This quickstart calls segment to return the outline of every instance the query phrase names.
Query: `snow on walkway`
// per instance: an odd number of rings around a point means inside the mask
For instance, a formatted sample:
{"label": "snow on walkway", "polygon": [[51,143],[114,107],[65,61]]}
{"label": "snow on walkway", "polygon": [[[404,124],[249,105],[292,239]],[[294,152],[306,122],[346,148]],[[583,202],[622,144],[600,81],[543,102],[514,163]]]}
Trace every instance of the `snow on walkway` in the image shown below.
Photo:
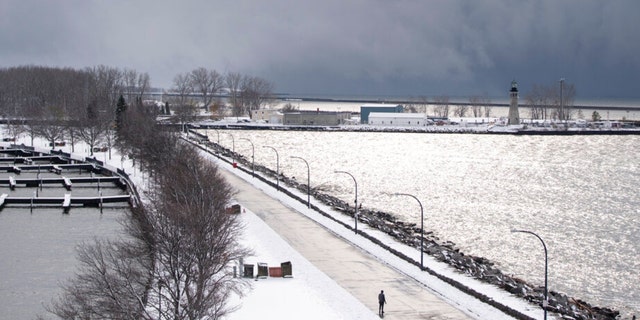
{"label": "snow on walkway", "polygon": [[247,295],[240,300],[236,297],[231,304],[239,304],[240,309],[229,315],[226,319],[370,319],[377,317],[359,301],[322,272],[296,251],[263,221],[252,212],[247,210],[240,215],[246,227],[242,243],[254,250],[256,256],[245,259],[244,263],[255,264],[261,262],[266,263],[270,266],[280,266],[280,262],[291,261],[293,272],[293,278],[278,278],[272,277],[256,280],[249,280],[253,288]]}

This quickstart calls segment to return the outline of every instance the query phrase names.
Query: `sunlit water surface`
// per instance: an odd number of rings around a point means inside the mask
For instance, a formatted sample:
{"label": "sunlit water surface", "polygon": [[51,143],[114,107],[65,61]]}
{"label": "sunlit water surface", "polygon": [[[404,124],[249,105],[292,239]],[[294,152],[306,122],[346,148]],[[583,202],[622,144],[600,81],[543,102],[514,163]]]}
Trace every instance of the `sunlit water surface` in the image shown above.
{"label": "sunlit water surface", "polygon": [[212,131],[208,132],[211,141],[217,141],[251,160],[252,148],[246,138],[254,144],[255,162],[275,169],[276,161],[275,153],[267,145],[275,148],[279,154],[281,172],[306,184],[307,168],[303,162],[290,156],[302,157],[309,162],[312,188],[317,188],[351,203],[354,197],[354,183],[348,175],[333,173],[337,170],[349,171],[358,181],[358,198],[363,206],[391,212],[404,220],[419,223],[420,209],[417,202],[408,197],[392,196],[396,192],[409,193],[418,197],[424,205],[426,229],[433,231],[440,239],[454,242],[464,253],[484,257],[494,261],[502,271],[535,284],[544,285],[544,254],[540,241],[531,235],[509,232],[514,228],[533,231],[543,238],[548,248],[550,289],[602,306],[613,307],[627,314],[640,312],[640,259],[640,198],[636,192],[640,182],[638,159],[640,152],[640,136],[523,136],[476,134],[370,133],[356,132],[240,131]]}

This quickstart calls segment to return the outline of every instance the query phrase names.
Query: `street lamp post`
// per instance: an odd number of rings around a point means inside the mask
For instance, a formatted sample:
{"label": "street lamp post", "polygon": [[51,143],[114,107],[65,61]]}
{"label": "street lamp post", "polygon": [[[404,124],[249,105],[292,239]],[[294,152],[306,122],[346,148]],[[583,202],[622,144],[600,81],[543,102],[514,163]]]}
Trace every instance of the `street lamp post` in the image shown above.
{"label": "street lamp post", "polygon": [[545,320],[547,319],[547,315],[548,293],[548,263],[547,248],[544,241],[543,240],[540,236],[533,232],[525,230],[521,230],[513,229],[510,231],[513,233],[517,232],[530,234],[538,238],[541,242],[543,246],[545,258],[545,280],[544,299],[543,303],[544,317]]}
{"label": "street lamp post", "polygon": [[413,198],[418,202],[420,206],[421,216],[421,241],[420,245],[421,259],[421,270],[424,270],[423,260],[423,256],[424,250],[423,251],[424,244],[423,246],[424,240],[424,213],[422,204],[419,199],[415,196],[410,194],[402,193],[396,193],[393,195],[400,196],[408,196]]}
{"label": "street lamp post", "polygon": [[[559,80],[560,84],[560,107],[561,121],[564,122],[567,118],[565,115],[563,101],[563,90],[564,78],[562,78]],[[565,125],[567,125],[566,123]]]}
{"label": "street lamp post", "polygon": [[308,170],[307,179],[308,177],[307,188],[307,193],[308,199],[307,204],[309,209],[310,207],[310,168],[308,162],[304,159],[300,157],[296,156],[291,156],[291,158],[294,158],[299,159],[305,162],[306,165]]}
{"label": "street lamp post", "polygon": [[227,133],[231,136],[232,140],[232,164],[235,168],[235,140],[233,134],[229,133]]}
{"label": "street lamp post", "polygon": [[358,223],[357,225],[358,219],[358,187],[357,182],[355,178],[351,173],[344,171],[339,171],[337,170],[333,172],[336,173],[341,173],[349,175],[353,180],[355,185],[355,205],[354,224],[354,228],[356,235],[358,231]]}
{"label": "street lamp post", "polygon": [[275,152],[276,156],[276,171],[277,191],[280,191],[279,184],[279,156],[277,151],[274,147],[270,146],[262,146],[265,148],[269,148],[273,150]]}
{"label": "street lamp post", "polygon": [[217,134],[217,143],[216,152],[217,154],[220,149],[220,134],[219,130],[215,130],[215,131]]}
{"label": "street lamp post", "polygon": [[249,139],[245,138],[241,138],[241,140],[245,140],[249,142],[251,144],[252,148],[252,177],[256,178],[255,177],[255,172],[254,168],[255,160],[255,149],[254,145]]}

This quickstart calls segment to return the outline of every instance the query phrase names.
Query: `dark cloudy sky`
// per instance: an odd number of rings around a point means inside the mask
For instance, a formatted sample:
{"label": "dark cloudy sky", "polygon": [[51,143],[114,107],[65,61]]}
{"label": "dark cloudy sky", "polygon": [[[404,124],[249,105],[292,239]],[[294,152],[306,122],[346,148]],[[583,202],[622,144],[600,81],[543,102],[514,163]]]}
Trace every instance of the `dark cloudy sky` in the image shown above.
{"label": "dark cloudy sky", "polygon": [[0,66],[5,67],[27,64],[81,68],[100,64],[150,73],[153,86],[170,87],[175,75],[199,67],[263,77],[274,83],[277,92],[361,95],[366,94],[424,96],[444,95],[461,96],[487,93],[491,97],[504,95],[513,79],[518,80],[522,92],[529,90],[533,84],[555,85],[561,77],[576,85],[577,98],[640,98],[640,1],[636,0],[459,0],[197,0],[172,1],[158,0],[0,0]]}

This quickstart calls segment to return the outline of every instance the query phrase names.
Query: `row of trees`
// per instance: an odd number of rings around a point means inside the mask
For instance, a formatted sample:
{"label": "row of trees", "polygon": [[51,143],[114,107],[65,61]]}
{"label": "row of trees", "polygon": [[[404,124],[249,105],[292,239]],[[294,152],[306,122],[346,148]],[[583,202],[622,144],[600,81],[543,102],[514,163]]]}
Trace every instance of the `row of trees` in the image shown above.
{"label": "row of trees", "polygon": [[571,120],[574,114],[574,109],[573,107],[576,94],[576,90],[574,84],[565,84],[563,79],[559,85],[534,85],[531,91],[524,95],[525,105],[529,107],[530,111],[530,118],[537,119],[547,120],[547,119],[563,121]]}
{"label": "row of trees", "polygon": [[63,295],[49,307],[50,311],[63,319],[217,319],[229,311],[228,298],[233,292],[242,293],[247,283],[232,276],[231,265],[240,258],[249,254],[248,250],[237,243],[242,229],[237,216],[227,214],[225,209],[232,195],[232,189],[220,174],[217,167],[199,156],[197,150],[181,143],[168,126],[159,125],[157,121],[159,109],[143,105],[143,98],[150,87],[148,74],[102,66],[80,70],[26,66],[0,70],[0,111],[14,137],[27,131],[33,138],[39,136],[53,143],[62,139],[74,141],[83,140],[91,147],[105,141],[119,149],[120,153],[134,159],[150,176],[145,204],[134,208],[125,223],[126,237],[112,241],[99,241],[81,246],[78,254],[80,267],[76,277],[64,286]]}
{"label": "row of trees", "polygon": [[170,101],[174,106],[174,112],[180,122],[187,122],[198,114],[198,107],[200,103],[214,114],[224,115],[225,111],[219,97],[225,96],[233,116],[239,116],[250,115],[252,110],[256,110],[262,108],[273,99],[273,84],[265,79],[233,72],[222,74],[215,70],[200,67],[187,73],[180,73],[174,77]]}
{"label": "row of trees", "polygon": [[49,311],[63,319],[218,319],[234,308],[228,304],[228,297],[233,293],[242,294],[249,283],[234,277],[230,269],[234,262],[251,253],[238,243],[243,226],[235,215],[225,213],[233,193],[232,188],[222,177],[217,166],[202,158],[194,148],[181,142],[177,136],[156,122],[156,113],[144,108],[120,106],[118,114],[117,140],[120,151],[132,155],[150,176],[145,205],[132,208],[132,213],[125,223],[126,238],[111,241],[101,240],[80,246],[79,257],[80,267],[76,277],[63,287],[63,294],[49,307]]}
{"label": "row of trees", "polygon": [[[523,106],[528,107],[531,119],[547,119],[563,121],[570,120],[574,115],[575,111],[573,107],[576,94],[576,90],[574,85],[565,83],[562,79],[560,86],[554,85],[534,85],[531,91],[524,95],[524,102]],[[428,105],[433,104],[433,114],[437,117],[447,118],[452,114],[456,117],[491,117],[493,109],[491,100],[486,94],[479,96],[470,96],[468,103],[462,104],[450,103],[450,98],[446,95],[434,97],[430,103],[426,97],[420,97],[416,102],[405,104],[409,112],[414,112],[428,113]]]}
{"label": "row of trees", "polygon": [[[49,141],[52,146],[59,140],[70,140],[73,150],[77,140],[88,144],[91,155],[96,146],[105,145],[110,151],[115,141],[115,127],[118,123],[115,110],[116,106],[120,110],[127,107],[148,108],[151,113],[158,112],[171,113],[175,122],[189,122],[199,113],[198,104],[201,101],[205,107],[223,110],[220,95],[224,94],[232,108],[232,113],[237,116],[245,115],[267,103],[271,97],[273,85],[264,79],[233,73],[222,75],[216,71],[198,68],[188,73],[177,75],[174,80],[174,86],[167,102],[160,111],[156,105],[143,103],[152,89],[149,75],[129,69],[120,69],[101,65],[80,70],[68,68],[54,68],[38,66],[24,66],[0,69],[0,113],[7,124],[6,133],[13,138],[25,133],[32,137],[41,137]],[[173,105],[173,113],[169,109],[169,100]]]}
{"label": "row of trees", "polygon": [[150,85],[149,75],[126,69],[122,70],[105,66],[98,66],[81,70],[66,68],[54,68],[35,66],[22,66],[0,70],[0,112],[6,123],[6,133],[15,140],[20,134],[27,133],[33,142],[34,137],[42,137],[54,146],[56,141],[67,139],[71,142],[73,151],[75,151],[75,143],[81,141],[87,144],[92,155],[95,146],[105,143],[110,150],[115,141],[114,114],[116,104],[126,96],[140,104]]}
{"label": "row of trees", "polygon": [[[435,104],[432,111],[434,116],[444,118],[448,118],[452,112],[455,117],[466,117],[470,116],[475,117],[491,117],[492,111],[492,105],[491,101],[486,94],[482,96],[470,96],[468,104],[462,104],[450,103],[449,95],[435,96],[431,102],[425,97],[421,97],[415,102],[409,103],[405,105],[409,111],[414,113],[418,112],[423,113],[428,113],[428,108],[430,104]],[[456,105],[453,107],[450,105],[452,104]]]}
{"label": "row of trees", "polygon": [[150,78],[148,74],[128,69],[123,70],[101,65],[80,70],[68,68],[55,68],[39,66],[23,66],[0,69],[0,112],[3,117],[41,118],[45,119],[56,117],[70,120],[79,119],[86,115],[88,106],[92,106],[95,110],[105,112],[115,105],[119,96],[124,94],[128,101],[145,96],[150,88]]}

